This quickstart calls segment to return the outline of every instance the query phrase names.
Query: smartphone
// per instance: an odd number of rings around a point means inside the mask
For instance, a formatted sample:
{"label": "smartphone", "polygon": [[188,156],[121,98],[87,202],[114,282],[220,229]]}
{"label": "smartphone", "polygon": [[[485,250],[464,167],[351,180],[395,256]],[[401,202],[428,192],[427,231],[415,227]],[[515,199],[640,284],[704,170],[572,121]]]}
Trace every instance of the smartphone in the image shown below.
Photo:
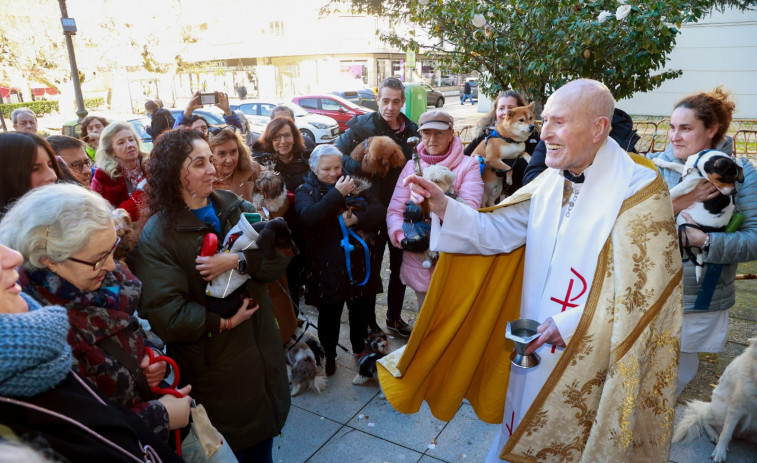
{"label": "smartphone", "polygon": [[213,92],[209,92],[211,93],[202,93],[200,94],[201,100],[201,104],[204,105],[212,104],[216,104],[219,102],[217,93]]}

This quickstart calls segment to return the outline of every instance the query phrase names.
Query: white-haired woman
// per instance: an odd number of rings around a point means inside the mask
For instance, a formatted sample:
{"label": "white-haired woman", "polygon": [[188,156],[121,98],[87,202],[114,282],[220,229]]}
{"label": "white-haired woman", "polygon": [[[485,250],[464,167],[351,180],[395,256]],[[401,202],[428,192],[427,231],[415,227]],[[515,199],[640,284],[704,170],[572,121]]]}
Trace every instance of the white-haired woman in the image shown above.
{"label": "white-haired woman", "polygon": [[[147,218],[146,200],[143,193],[146,172],[144,168],[144,162],[148,155],[141,150],[140,139],[132,126],[128,122],[118,121],[110,124],[102,131],[98,148],[95,155],[97,168],[94,174],[91,184],[91,189],[99,194],[107,200],[115,207],[126,209],[129,213],[133,222],[143,225]],[[138,233],[142,227],[137,225]]]}
{"label": "white-haired woman", "polygon": [[[380,269],[373,248],[369,245],[370,258],[366,263],[364,245],[350,234],[350,241],[355,250],[346,252],[341,244],[348,227],[370,232],[376,232],[384,221],[386,210],[382,203],[367,191],[360,193],[362,200],[354,203],[361,206],[350,211],[350,205],[356,198],[354,194],[355,182],[351,177],[342,175],[342,153],[332,145],[320,145],[314,149],[309,160],[311,171],[305,174],[304,183],[297,188],[295,205],[298,218],[308,230],[305,236],[305,259],[306,303],[316,306],[319,312],[319,338],[326,354],[326,373],[333,376],[336,366],[335,361],[341,314],[346,302],[349,312],[350,336],[353,352],[358,355],[364,351],[364,340],[367,335],[368,313],[375,309],[375,295],[382,292]],[[372,264],[367,279],[368,263]]]}
{"label": "white-haired woman", "polygon": [[165,375],[166,367],[164,362],[149,364],[147,337],[134,314],[140,301],[141,281],[113,260],[113,253],[119,242],[111,215],[112,207],[101,197],[80,186],[68,184],[57,184],[33,190],[17,201],[0,222],[0,243],[20,252],[23,257],[23,265],[19,270],[19,281],[25,293],[44,305],[60,305],[67,309],[70,326],[68,341],[73,350],[74,366],[78,373],[90,380],[111,400],[138,413],[153,431],[167,439],[169,429],[177,429],[187,424],[189,409],[188,399],[178,399],[171,396],[155,397],[149,389],[158,385]]}

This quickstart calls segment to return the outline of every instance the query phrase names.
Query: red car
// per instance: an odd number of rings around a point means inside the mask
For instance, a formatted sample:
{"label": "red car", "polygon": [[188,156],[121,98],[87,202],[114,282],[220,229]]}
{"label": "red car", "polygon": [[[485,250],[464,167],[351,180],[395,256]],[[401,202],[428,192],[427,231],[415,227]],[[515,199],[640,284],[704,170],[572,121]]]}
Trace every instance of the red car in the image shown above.
{"label": "red car", "polygon": [[341,97],[335,95],[321,94],[312,95],[299,96],[292,99],[292,101],[311,113],[319,114],[330,117],[336,120],[338,124],[340,132],[346,131],[347,127],[346,123],[354,116],[372,112],[372,110],[355,104]]}

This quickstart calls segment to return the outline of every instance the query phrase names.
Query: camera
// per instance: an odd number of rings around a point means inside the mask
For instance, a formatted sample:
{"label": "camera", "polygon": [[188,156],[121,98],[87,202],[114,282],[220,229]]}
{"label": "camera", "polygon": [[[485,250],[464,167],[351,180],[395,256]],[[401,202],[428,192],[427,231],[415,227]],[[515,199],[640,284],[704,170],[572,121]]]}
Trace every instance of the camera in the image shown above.
{"label": "camera", "polygon": [[219,102],[217,93],[215,92],[212,92],[208,93],[201,93],[200,96],[201,100],[200,101],[202,105],[215,104]]}

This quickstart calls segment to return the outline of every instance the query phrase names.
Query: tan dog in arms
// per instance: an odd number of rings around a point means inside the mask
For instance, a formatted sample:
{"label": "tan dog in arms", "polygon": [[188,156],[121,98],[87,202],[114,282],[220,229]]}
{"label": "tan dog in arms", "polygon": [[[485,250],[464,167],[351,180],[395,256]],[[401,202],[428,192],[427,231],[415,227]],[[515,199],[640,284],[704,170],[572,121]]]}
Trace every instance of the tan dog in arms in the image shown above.
{"label": "tan dog in arms", "polygon": [[482,175],[482,179],[484,183],[484,190],[483,205],[486,207],[495,205],[503,191],[501,172],[504,173],[507,184],[512,186],[512,168],[505,163],[505,159],[516,159],[522,156],[527,162],[531,158],[525,151],[525,143],[531,135],[535,129],[534,122],[535,117],[534,108],[535,103],[533,102],[526,106],[516,107],[509,110],[503,119],[497,124],[495,133],[483,140],[472,153],[481,157],[485,160],[486,166]]}

